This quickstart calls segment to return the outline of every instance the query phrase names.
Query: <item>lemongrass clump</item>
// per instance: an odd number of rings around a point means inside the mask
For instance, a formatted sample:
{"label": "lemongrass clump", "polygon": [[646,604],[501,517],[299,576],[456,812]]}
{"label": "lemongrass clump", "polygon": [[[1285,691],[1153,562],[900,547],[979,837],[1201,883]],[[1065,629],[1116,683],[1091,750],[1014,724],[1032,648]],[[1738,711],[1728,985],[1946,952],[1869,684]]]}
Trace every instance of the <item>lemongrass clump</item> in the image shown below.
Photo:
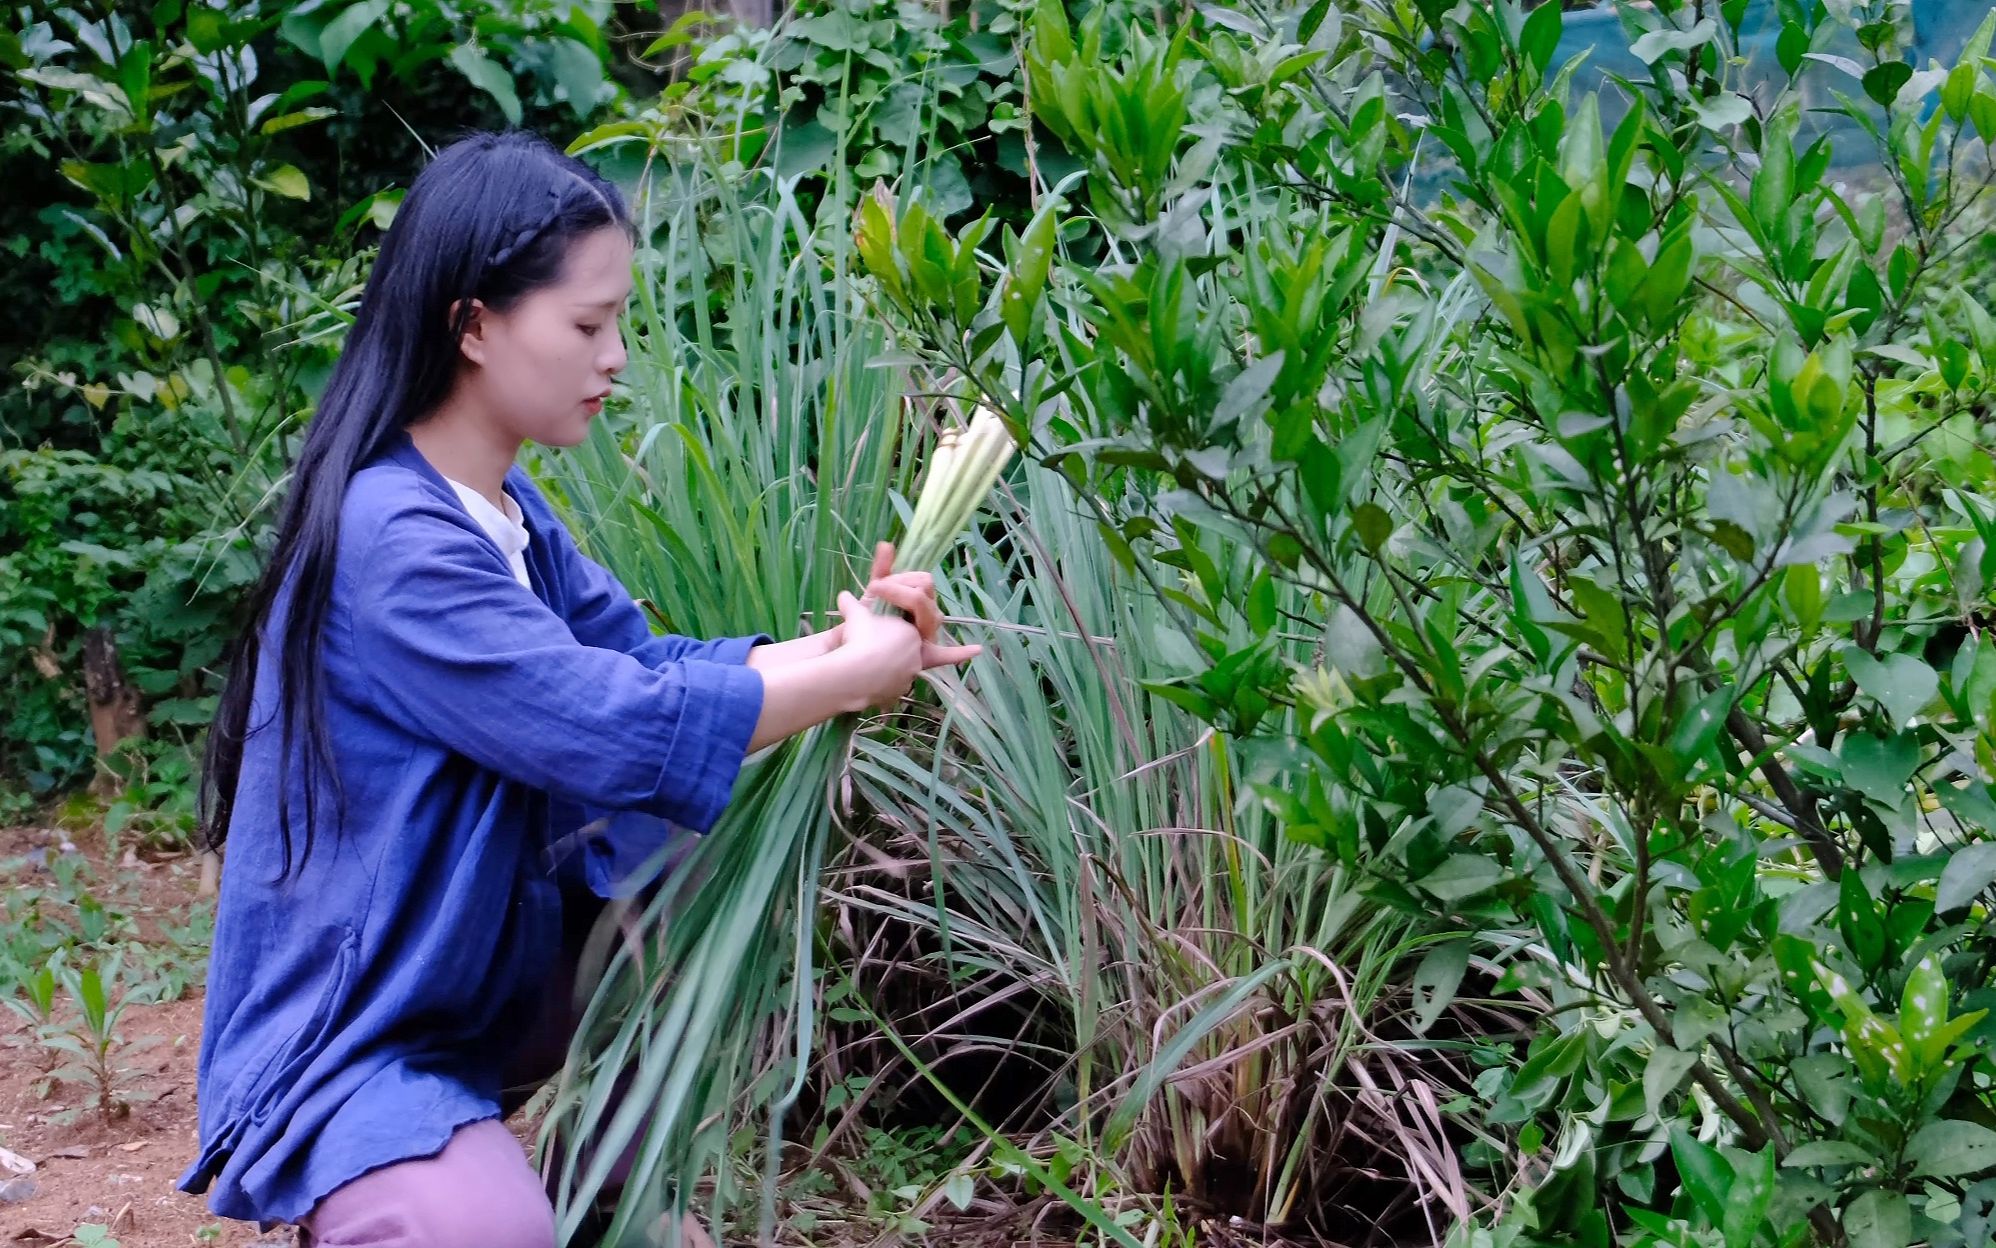
{"label": "lemongrass clump", "polygon": [[[774,1165],[781,1146],[783,1116],[800,1089],[813,1035],[811,948],[834,778],[848,756],[856,719],[846,718],[797,736],[770,751],[747,773],[722,821],[661,884],[639,921],[640,940],[618,946],[586,1011],[541,1139],[559,1141],[552,1157],[561,1238],[568,1243],[610,1181],[619,1158],[634,1155],[604,1242],[617,1245],[679,1240],[680,1216],[691,1206],[693,1189],[712,1181],[706,1204],[710,1219],[723,1221],[730,1195],[731,1143],[746,1114],[767,1114],[762,1237],[766,1242],[773,1216]],[[906,534],[897,549],[896,570],[934,567],[964,530],[1015,450],[1004,420],[981,406],[966,427],[943,433],[931,456]],[[776,1034],[777,1069],[760,1073],[754,1065],[759,1043]]]}

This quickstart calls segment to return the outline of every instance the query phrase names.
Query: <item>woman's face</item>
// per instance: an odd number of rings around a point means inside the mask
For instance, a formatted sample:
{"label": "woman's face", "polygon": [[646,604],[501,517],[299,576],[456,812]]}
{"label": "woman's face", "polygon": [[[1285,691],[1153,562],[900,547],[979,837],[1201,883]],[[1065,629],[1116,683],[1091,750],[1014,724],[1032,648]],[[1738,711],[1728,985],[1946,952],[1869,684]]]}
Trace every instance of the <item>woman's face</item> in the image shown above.
{"label": "woman's face", "polygon": [[558,281],[530,292],[503,313],[479,304],[460,346],[470,366],[461,381],[484,411],[490,413],[500,436],[552,446],[573,446],[584,440],[590,419],[600,410],[613,378],[628,362],[618,322],[632,287],[633,247],[621,228],[604,227],[572,240]]}

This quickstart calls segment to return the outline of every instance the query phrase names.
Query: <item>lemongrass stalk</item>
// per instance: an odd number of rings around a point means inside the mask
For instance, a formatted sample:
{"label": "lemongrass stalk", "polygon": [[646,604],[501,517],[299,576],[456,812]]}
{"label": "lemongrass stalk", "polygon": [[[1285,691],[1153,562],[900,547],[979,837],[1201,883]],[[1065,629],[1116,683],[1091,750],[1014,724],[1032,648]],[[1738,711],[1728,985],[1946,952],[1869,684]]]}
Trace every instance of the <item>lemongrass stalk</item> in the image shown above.
{"label": "lemongrass stalk", "polygon": [[921,517],[924,507],[933,508],[935,496],[929,488],[931,482],[947,479],[962,444],[964,432],[961,428],[952,426],[941,434],[931,455],[922,487],[918,494],[916,516]]}
{"label": "lemongrass stalk", "polygon": [[942,433],[932,453],[927,471],[917,494],[915,508],[908,527],[908,534],[923,532],[932,525],[942,493],[941,485],[950,479],[962,454],[965,430],[953,425]]}
{"label": "lemongrass stalk", "polygon": [[897,567],[924,568],[933,566],[964,529],[972,515],[988,495],[1015,450],[1008,429],[989,409],[980,408],[946,462],[946,472],[932,472],[926,481],[897,559]]}

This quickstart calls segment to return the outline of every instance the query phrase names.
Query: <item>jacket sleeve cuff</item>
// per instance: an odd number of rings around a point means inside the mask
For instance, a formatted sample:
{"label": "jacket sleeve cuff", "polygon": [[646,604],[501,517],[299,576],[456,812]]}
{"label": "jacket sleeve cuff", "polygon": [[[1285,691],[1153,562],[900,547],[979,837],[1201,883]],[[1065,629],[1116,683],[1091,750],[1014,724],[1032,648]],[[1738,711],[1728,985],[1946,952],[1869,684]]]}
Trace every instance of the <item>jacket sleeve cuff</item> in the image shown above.
{"label": "jacket sleeve cuff", "polygon": [[750,651],[756,646],[771,643],[774,639],[766,634],[717,639],[713,644],[711,662],[740,666],[746,664]]}
{"label": "jacket sleeve cuff", "polygon": [[[657,804],[672,810],[675,820],[695,832],[708,832],[728,804],[762,710],[764,689],[761,673],[740,663],[689,659],[678,664],[686,678],[685,711],[654,788]],[[739,639],[745,656],[750,639]]]}

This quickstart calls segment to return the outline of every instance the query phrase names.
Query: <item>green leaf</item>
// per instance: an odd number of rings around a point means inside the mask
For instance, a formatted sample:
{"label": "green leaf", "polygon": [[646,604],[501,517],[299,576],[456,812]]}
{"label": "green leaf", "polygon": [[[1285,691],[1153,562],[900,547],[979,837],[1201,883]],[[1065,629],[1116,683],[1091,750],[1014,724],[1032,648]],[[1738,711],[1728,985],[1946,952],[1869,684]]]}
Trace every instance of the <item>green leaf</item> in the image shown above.
{"label": "green leaf", "polygon": [[815,119],[801,124],[784,126],[778,139],[777,168],[780,176],[787,178],[824,169],[838,146],[838,137]]}
{"label": "green leaf", "polygon": [[18,78],[58,90],[75,92],[85,100],[122,120],[128,120],[131,116],[129,106],[123,97],[122,88],[112,89],[115,85],[108,79],[91,74],[50,66],[19,71]]}
{"label": "green leaf", "polygon": [[923,193],[931,210],[938,220],[952,217],[973,207],[975,198],[957,155],[946,152],[934,152],[923,164],[921,182]]}
{"label": "green leaf", "polygon": [[386,15],[390,7],[390,0],[360,0],[334,17],[318,35],[318,55],[329,74],[338,69],[344,62],[347,53],[355,42]]}
{"label": "green leaf", "polygon": [[1653,324],[1665,324],[1679,300],[1683,297],[1691,279],[1696,254],[1689,230],[1676,233],[1664,242],[1641,285],[1643,311]]}
{"label": "green leaf", "polygon": [[101,975],[96,966],[87,966],[83,970],[79,979],[77,996],[87,1024],[95,1036],[103,1036],[107,1005],[107,1000]]}
{"label": "green leaf", "polygon": [[357,202],[342,215],[335,227],[342,232],[355,226],[363,220],[368,221],[384,232],[391,226],[397,210],[406,192],[405,188],[388,188],[366,197]]}
{"label": "green leaf", "polygon": [[1970,120],[1979,137],[1986,143],[1996,142],[1996,93],[1978,89],[1969,105]]}
{"label": "green leaf", "polygon": [[1847,57],[1831,54],[1811,52],[1805,54],[1805,59],[1815,61],[1832,66],[1854,79],[1862,79],[1865,71],[1863,66]]}
{"label": "green leaf", "polygon": [[1470,955],[1470,942],[1467,938],[1449,940],[1433,948],[1424,956],[1416,969],[1412,984],[1412,994],[1415,1011],[1414,1028],[1417,1034],[1425,1034],[1454,999],[1466,972]]}
{"label": "green leaf", "polygon": [[1576,253],[1581,240],[1584,221],[1583,197],[1578,190],[1565,195],[1554,210],[1546,228],[1545,253],[1548,271],[1554,283],[1563,286],[1571,281],[1579,259]]}
{"label": "green leaf", "polygon": [[1670,1127],[1671,1149],[1685,1187],[1706,1217],[1714,1224],[1723,1223],[1728,1197],[1733,1181],[1731,1168],[1719,1152],[1696,1139],[1681,1124]]}
{"label": "green leaf", "polygon": [[604,84],[603,63],[595,51],[586,44],[573,37],[554,40],[550,53],[550,69],[564,99],[578,118],[586,119],[593,113]]}
{"label": "green leaf", "polygon": [[1928,1041],[1946,1023],[1949,1000],[1949,986],[1936,955],[1928,954],[1910,971],[1902,993],[1900,1017],[1900,1033],[1903,1041],[1917,1053],[1923,1053],[1928,1046]]}
{"label": "green leaf", "polygon": [[1848,1141],[1811,1141],[1792,1150],[1783,1161],[1783,1167],[1847,1166],[1851,1165],[1868,1166],[1876,1163],[1876,1158],[1870,1150]]}
{"label": "green leaf", "polygon": [[1941,103],[1950,120],[1959,122],[1967,118],[1979,71],[1975,65],[1963,63],[1950,72],[1940,92]]}
{"label": "green leaf", "polygon": [[1936,890],[1934,904],[1936,914],[1946,914],[1965,909],[1986,889],[1996,882],[1996,840],[1971,845],[1951,855],[1941,874]]}
{"label": "green leaf", "polygon": [[1960,53],[1961,60],[1965,62],[1978,62],[1989,54],[1993,42],[1996,42],[1996,9],[1993,9],[1967,40]]}
{"label": "green leaf", "polygon": [[1561,5],[1557,3],[1544,3],[1535,8],[1525,22],[1520,37],[1520,46],[1527,60],[1533,64],[1540,74],[1545,74],[1555,53],[1562,28]]}
{"label": "green leaf", "polygon": [[1908,1143],[1906,1153],[1917,1175],[1940,1178],[1961,1177],[1996,1167],[1996,1131],[1980,1124],[1961,1120],[1944,1120],[1930,1123],[1916,1132]]}
{"label": "green leaf", "polygon": [[1448,785],[1437,789],[1428,800],[1428,813],[1433,828],[1442,838],[1451,840],[1473,824],[1484,809],[1483,797],[1472,789],[1462,785]]}
{"label": "green leaf", "polygon": [[1701,125],[1710,130],[1717,131],[1741,124],[1754,116],[1752,104],[1746,97],[1732,92],[1724,92],[1708,100],[1697,100],[1692,102],[1691,107]]}
{"label": "green leaf", "polygon": [[1659,1046],[1651,1054],[1643,1069],[1643,1086],[1646,1108],[1660,1119],[1666,1118],[1662,1108],[1665,1100],[1677,1090],[1698,1060],[1695,1054],[1666,1046]]}
{"label": "green leaf", "polygon": [[1452,855],[1433,871],[1418,880],[1418,885],[1444,902],[1456,902],[1486,891],[1502,881],[1504,874],[1502,869],[1495,861],[1478,854],[1466,852]]}
{"label": "green leaf", "polygon": [[151,41],[142,39],[134,42],[119,61],[119,79],[126,103],[135,118],[146,120],[152,115],[150,109],[154,49]]}
{"label": "green leaf", "polygon": [[476,44],[467,43],[458,46],[450,55],[450,61],[471,84],[483,90],[495,100],[510,124],[518,125],[521,119],[521,107],[511,74],[502,66],[490,60]]}
{"label": "green leaf", "polygon": [[1867,95],[1875,102],[1883,106],[1891,105],[1902,88],[1913,75],[1913,67],[1901,61],[1888,61],[1875,66],[1863,74],[1862,85]]}
{"label": "green leaf", "polygon": [[1716,739],[1731,710],[1734,692],[1728,686],[1705,696],[1688,708],[1673,730],[1667,747],[1681,766],[1680,775],[1689,775],[1691,764],[1702,757]]}
{"label": "green leaf", "polygon": [[294,165],[286,164],[252,179],[256,184],[273,193],[287,198],[304,201],[310,199],[311,193],[310,186],[305,174]]}
{"label": "green leaf", "polygon": [[1894,729],[1902,731],[1915,722],[1917,716],[1938,694],[1939,684],[1936,672],[1922,660],[1908,654],[1892,653],[1879,660],[1855,646],[1844,649],[1843,656],[1847,669],[1861,690],[1878,702],[1891,718]]}
{"label": "green leaf", "polygon": [[1907,1248],[1912,1238],[1910,1209],[1904,1194],[1878,1189],[1864,1191],[1843,1213],[1843,1226],[1851,1248]]}
{"label": "green leaf", "polygon": [[1814,563],[1795,563],[1783,570],[1781,595],[1804,629],[1812,629],[1820,622],[1825,604],[1821,570]]}
{"label": "green leaf", "polygon": [[1645,64],[1653,64],[1669,52],[1685,52],[1709,42],[1717,33],[1717,26],[1714,20],[1707,18],[1698,22],[1687,30],[1665,29],[1648,32],[1633,42],[1630,47],[1630,52]]}
{"label": "green leaf", "polygon": [[321,10],[298,11],[294,9],[281,20],[278,29],[282,37],[314,59],[323,61],[322,50],[322,38],[324,30],[331,19]]}
{"label": "green leaf", "polygon": [[1211,420],[1215,426],[1225,426],[1246,416],[1259,414],[1266,404],[1271,387],[1281,372],[1284,354],[1279,350],[1251,362],[1231,379],[1223,389],[1215,406]]}
{"label": "green leaf", "polygon": [[329,107],[315,106],[271,117],[263,121],[258,128],[260,133],[270,135],[325,119],[337,115],[337,110]]}
{"label": "green leaf", "polygon": [[1369,552],[1378,554],[1392,534],[1394,526],[1390,515],[1377,504],[1366,502],[1354,508],[1352,512],[1353,527],[1361,542]]}
{"label": "green leaf", "polygon": [[1316,0],[1305,11],[1298,24],[1296,38],[1298,42],[1307,45],[1312,41],[1323,24],[1331,9],[1330,0]]}
{"label": "green leaf", "polygon": [[136,322],[154,337],[164,340],[170,340],[180,335],[181,327],[179,320],[171,310],[140,302],[132,307],[131,314]]}
{"label": "green leaf", "polygon": [[1785,24],[1777,39],[1776,50],[1777,58],[1784,72],[1791,76],[1795,74],[1810,44],[1809,32],[1799,23],[1791,21]]}
{"label": "green leaf", "polygon": [[975,1179],[972,1175],[961,1171],[951,1175],[942,1188],[942,1194],[958,1212],[967,1209],[974,1195]]}
{"label": "green leaf", "polygon": [[1845,871],[1839,879],[1838,926],[1855,958],[1866,967],[1876,966],[1882,958],[1887,936],[1883,921],[1878,914],[1877,909],[1857,870]]}
{"label": "green leaf", "polygon": [[1920,760],[1919,748],[1908,733],[1885,739],[1864,733],[1848,734],[1840,743],[1837,750],[1845,782],[1861,794],[1885,806],[1897,806],[1906,796],[1908,783]]}
{"label": "green leaf", "polygon": [[1736,1169],[1721,1227],[1727,1248],[1750,1248],[1764,1220],[1776,1190],[1774,1146],[1770,1144]]}
{"label": "green leaf", "polygon": [[594,148],[646,137],[650,132],[644,123],[628,121],[611,122],[595,127],[572,140],[566,149],[569,154],[575,155]]}

